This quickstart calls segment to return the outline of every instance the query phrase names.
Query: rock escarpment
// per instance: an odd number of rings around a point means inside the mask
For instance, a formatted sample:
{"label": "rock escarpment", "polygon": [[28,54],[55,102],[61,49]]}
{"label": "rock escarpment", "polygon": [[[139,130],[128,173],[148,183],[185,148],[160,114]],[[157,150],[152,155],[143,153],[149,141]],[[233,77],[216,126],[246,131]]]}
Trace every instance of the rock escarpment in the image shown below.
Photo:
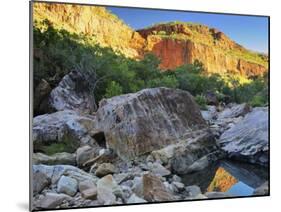
{"label": "rock escarpment", "polygon": [[161,148],[169,144],[178,142],[178,140],[190,137],[196,131],[205,129],[207,126],[201,115],[199,108],[189,93],[185,91],[165,88],[155,88],[151,89],[145,89],[136,93],[118,96],[100,102],[100,107],[97,112],[95,126],[97,133],[104,133],[106,141],[108,147],[114,149],[120,157],[129,159]]}
{"label": "rock escarpment", "polygon": [[144,39],[136,32],[128,26],[121,20],[104,7],[100,7],[84,5],[59,4],[53,3],[51,4],[39,2],[34,4],[34,18],[38,23],[47,19],[56,29],[63,29],[71,33],[83,34],[98,44],[105,47],[110,47],[115,50],[119,51],[128,57],[134,58],[138,58],[142,53],[144,43]]}
{"label": "rock escarpment", "polygon": [[225,74],[229,72],[238,74],[246,77],[260,75],[267,71],[267,59],[244,48],[230,39],[223,33],[213,28],[209,28],[206,26],[194,24],[182,23],[168,23],[166,24],[161,24],[145,29],[137,30],[146,40],[147,44],[145,48],[146,52],[152,52],[161,59],[160,67],[164,69],[173,69],[179,66],[192,63],[197,60],[203,63],[205,68],[208,73],[214,73]]}

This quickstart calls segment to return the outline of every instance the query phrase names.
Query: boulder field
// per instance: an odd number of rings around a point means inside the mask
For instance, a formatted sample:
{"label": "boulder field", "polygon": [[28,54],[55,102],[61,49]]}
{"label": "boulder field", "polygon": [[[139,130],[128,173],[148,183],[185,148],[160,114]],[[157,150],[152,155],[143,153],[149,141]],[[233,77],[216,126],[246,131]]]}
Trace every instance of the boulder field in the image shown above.
{"label": "boulder field", "polygon": [[[222,158],[229,158],[267,166],[268,160],[268,108],[252,108],[245,104],[230,104],[223,108],[208,106],[206,111],[201,111],[191,95],[186,91],[164,88],[152,88],[133,93],[102,100],[97,111],[93,113],[88,110],[80,111],[69,107],[72,103],[62,104],[57,112],[36,116],[33,120],[33,138],[34,148],[32,169],[33,173],[33,203],[34,209],[49,209],[104,205],[129,204],[152,202],[230,197],[225,192],[208,192],[200,189],[197,185],[187,186],[182,182],[182,175],[201,171]],[[263,184],[254,193],[258,195],[266,195],[268,191],[267,184]],[[60,92],[53,92],[55,99],[60,96]],[[76,93],[72,88],[65,87],[67,93],[69,88]],[[80,97],[87,98],[87,94]]]}

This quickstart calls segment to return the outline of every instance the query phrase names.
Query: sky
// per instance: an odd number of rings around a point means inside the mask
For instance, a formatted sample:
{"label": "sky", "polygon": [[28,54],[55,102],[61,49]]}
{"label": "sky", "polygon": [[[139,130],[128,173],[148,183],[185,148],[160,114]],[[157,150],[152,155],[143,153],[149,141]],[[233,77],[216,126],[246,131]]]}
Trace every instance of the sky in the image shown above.
{"label": "sky", "polygon": [[158,10],[144,9],[128,8],[108,7],[111,12],[115,14],[121,19],[128,25],[134,29],[139,29],[161,22],[179,21],[199,23],[215,28],[223,32],[233,40],[242,45],[246,48],[255,51],[259,52],[268,53],[268,20],[266,17],[246,16],[215,14],[192,12],[170,11]]}

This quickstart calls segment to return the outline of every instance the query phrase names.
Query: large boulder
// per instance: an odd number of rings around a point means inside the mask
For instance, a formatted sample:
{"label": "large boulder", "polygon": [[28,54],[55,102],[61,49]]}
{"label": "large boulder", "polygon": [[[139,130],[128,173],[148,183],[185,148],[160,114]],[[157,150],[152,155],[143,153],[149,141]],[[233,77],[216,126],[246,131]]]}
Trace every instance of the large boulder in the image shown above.
{"label": "large boulder", "polygon": [[84,77],[79,71],[73,71],[66,75],[65,75],[57,87],[51,91],[49,99],[50,106],[57,111],[68,110],[73,110],[85,113],[90,113],[96,110],[96,106],[94,102],[94,99]]}
{"label": "large boulder", "polygon": [[252,112],[249,113],[239,122],[221,135],[219,142],[223,150],[227,152],[229,157],[234,159],[246,161],[263,165],[268,165],[268,141],[269,137],[268,130],[268,107],[264,108],[254,108]]}
{"label": "large boulder", "polygon": [[[67,110],[65,111],[61,111],[50,114],[40,115],[33,118],[33,147],[35,152],[55,153],[55,149],[57,148],[59,152],[67,152],[74,153],[79,146],[87,144],[94,145],[94,140],[91,136],[91,131],[93,124],[93,116],[85,116],[81,115],[74,111]],[[50,146],[54,144],[56,146]]]}
{"label": "large boulder", "polygon": [[135,157],[161,148],[165,146],[176,142],[184,137],[190,137],[194,131],[197,131],[207,127],[205,120],[202,117],[198,106],[191,95],[186,91],[176,89],[162,88],[145,89],[135,93],[118,96],[108,99],[102,100],[96,115],[96,134],[104,134],[104,138],[108,147],[114,149],[119,156],[124,159],[131,159]]}

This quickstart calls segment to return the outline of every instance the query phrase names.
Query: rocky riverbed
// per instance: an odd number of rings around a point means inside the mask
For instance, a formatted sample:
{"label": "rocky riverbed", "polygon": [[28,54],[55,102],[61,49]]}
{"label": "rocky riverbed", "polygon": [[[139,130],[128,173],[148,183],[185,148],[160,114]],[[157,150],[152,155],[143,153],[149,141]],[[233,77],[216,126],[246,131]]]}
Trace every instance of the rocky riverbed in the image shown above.
{"label": "rocky riverbed", "polygon": [[[34,148],[32,169],[33,173],[33,203],[34,209],[46,209],[153,202],[200,199],[255,195],[268,195],[268,178],[267,174],[268,160],[268,108],[252,108],[246,104],[230,104],[224,107],[208,106],[207,110],[201,111],[190,94],[185,91],[175,89],[161,88],[145,89],[136,93],[124,95],[102,100],[97,111],[92,113],[94,109],[86,92],[77,94],[71,85],[75,84],[74,76],[64,78],[57,88],[51,92],[50,101],[52,112],[34,117],[33,122],[33,140]],[[246,195],[228,191],[235,185],[242,189],[241,182],[252,189]],[[263,167],[264,172],[256,172],[254,167]],[[233,165],[230,160],[240,161],[238,165]],[[252,164],[250,169],[242,164]],[[250,179],[244,176],[246,170]]]}

